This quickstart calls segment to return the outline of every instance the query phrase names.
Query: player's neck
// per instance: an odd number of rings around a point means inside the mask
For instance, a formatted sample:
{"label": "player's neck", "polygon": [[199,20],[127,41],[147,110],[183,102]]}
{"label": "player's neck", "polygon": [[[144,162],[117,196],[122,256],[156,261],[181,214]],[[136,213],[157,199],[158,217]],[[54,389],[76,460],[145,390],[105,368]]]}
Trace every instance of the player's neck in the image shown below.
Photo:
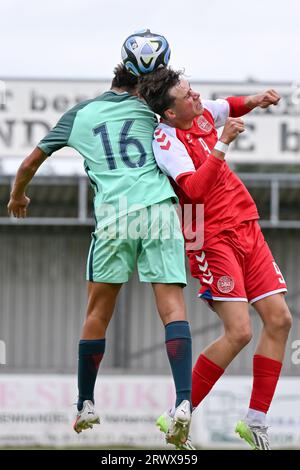
{"label": "player's neck", "polygon": [[167,124],[172,127],[183,130],[187,130],[191,128],[193,124],[193,120],[190,120],[186,121],[177,119],[171,120],[162,119],[162,123],[163,121],[166,125]]}
{"label": "player's neck", "polygon": [[112,91],[119,94],[126,93],[133,94],[131,95],[136,95],[137,93],[137,92],[136,88],[117,87],[111,87],[110,91]]}

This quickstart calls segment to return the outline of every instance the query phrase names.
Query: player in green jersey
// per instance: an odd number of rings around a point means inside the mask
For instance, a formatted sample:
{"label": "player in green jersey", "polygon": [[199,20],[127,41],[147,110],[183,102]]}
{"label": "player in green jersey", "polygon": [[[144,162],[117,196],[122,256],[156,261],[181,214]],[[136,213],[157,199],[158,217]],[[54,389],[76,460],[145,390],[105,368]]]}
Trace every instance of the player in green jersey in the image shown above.
{"label": "player in green jersey", "polygon": [[[191,368],[191,339],[189,326],[186,317],[182,288],[186,284],[184,254],[184,245],[179,222],[173,202],[176,197],[168,180],[158,169],[152,151],[152,140],[157,118],[146,104],[135,96],[137,78],[129,73],[123,65],[116,67],[111,89],[96,98],[80,103],[64,114],[53,129],[41,141],[19,167],[8,204],[8,213],[16,217],[25,217],[30,200],[25,193],[26,188],[42,163],[54,152],[65,146],[75,148],[83,157],[85,169],[95,193],[94,204],[96,227],[92,237],[87,266],[87,280],[88,296],[87,311],[79,346],[78,384],[79,390],[77,418],[73,428],[78,433],[100,422],[99,418],[94,409],[94,388],[98,369],[104,353],[106,330],[113,313],[117,296],[123,283],[128,281],[136,264],[141,281],[152,283],[158,311],[166,331],[166,347],[176,388],[176,412],[167,437],[167,441],[176,445],[186,442],[190,420]],[[155,209],[162,207],[167,208],[170,218],[164,216],[158,225]],[[155,237],[152,230],[156,224]]]}

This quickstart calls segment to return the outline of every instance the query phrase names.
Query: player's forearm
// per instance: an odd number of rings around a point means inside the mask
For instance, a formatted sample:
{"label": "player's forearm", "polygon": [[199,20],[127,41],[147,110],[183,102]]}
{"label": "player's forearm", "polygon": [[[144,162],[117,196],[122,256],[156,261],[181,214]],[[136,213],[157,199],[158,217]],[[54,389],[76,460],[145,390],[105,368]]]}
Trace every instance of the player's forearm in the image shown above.
{"label": "player's forearm", "polygon": [[11,193],[11,194],[14,198],[18,198],[22,196],[25,192],[25,190],[27,186],[30,182],[34,175],[36,171],[31,167],[27,167],[24,161],[19,168],[17,172],[16,176]]}
{"label": "player's forearm", "polygon": [[244,97],[245,99],[245,106],[246,106],[251,110],[255,108],[259,105],[258,99],[258,95],[249,95]]}
{"label": "player's forearm", "polygon": [[39,167],[46,158],[46,156],[40,149],[36,148],[22,163],[19,168],[17,172],[16,176],[11,193],[12,197],[17,199],[23,196],[26,188],[32,179]]}

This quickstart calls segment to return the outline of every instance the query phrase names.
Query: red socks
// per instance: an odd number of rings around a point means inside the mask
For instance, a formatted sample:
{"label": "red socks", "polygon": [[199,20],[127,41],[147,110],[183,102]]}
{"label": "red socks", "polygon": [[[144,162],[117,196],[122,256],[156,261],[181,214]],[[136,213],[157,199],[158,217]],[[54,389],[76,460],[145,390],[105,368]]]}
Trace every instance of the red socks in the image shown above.
{"label": "red socks", "polygon": [[[254,355],[253,362],[253,386],[249,408],[255,410],[267,413],[273,397],[282,367],[282,363],[273,359],[258,355]],[[197,407],[209,392],[225,370],[220,367],[201,353],[193,369],[192,378],[192,406]]]}
{"label": "red socks", "polygon": [[201,353],[193,369],[192,376],[192,406],[197,407],[200,403],[210,391],[218,379],[219,379],[225,370],[220,367],[214,363]]}
{"label": "red socks", "polygon": [[249,408],[266,413],[270,406],[276,387],[282,367],[282,363],[276,360],[259,355],[254,355],[253,362],[253,386]]}

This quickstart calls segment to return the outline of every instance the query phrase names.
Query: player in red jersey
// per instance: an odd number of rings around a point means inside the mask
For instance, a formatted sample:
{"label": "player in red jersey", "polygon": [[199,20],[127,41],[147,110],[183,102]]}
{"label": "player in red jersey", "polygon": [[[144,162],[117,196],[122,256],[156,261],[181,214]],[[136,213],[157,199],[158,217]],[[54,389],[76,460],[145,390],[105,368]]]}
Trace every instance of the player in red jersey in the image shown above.
{"label": "player in red jersey", "polygon": [[[248,307],[250,302],[264,323],[253,360],[253,385],[249,408],[246,418],[237,424],[236,430],[254,449],[269,450],[266,422],[266,415],[273,397],[281,369],[287,340],[292,320],[283,295],[287,290],[285,281],[264,238],[257,221],[259,217],[255,203],[244,185],[235,173],[227,166],[225,155],[229,145],[245,128],[241,117],[256,107],[266,108],[279,102],[280,97],[274,89],[260,94],[242,97],[230,97],[224,100],[201,100],[199,93],[193,91],[188,81],[183,78],[181,73],[166,67],[140,79],[140,93],[149,105],[162,119],[155,132],[153,147],[157,162],[162,171],[172,179],[182,206],[204,204],[204,244],[191,243],[184,226],[186,245],[192,275],[200,280],[199,297],[207,301],[223,322],[225,332],[201,353],[193,369],[192,401],[194,408],[198,406],[234,358],[249,342],[252,335]],[[194,209],[192,223],[193,230],[200,230]],[[216,128],[225,126],[219,140]]]}

